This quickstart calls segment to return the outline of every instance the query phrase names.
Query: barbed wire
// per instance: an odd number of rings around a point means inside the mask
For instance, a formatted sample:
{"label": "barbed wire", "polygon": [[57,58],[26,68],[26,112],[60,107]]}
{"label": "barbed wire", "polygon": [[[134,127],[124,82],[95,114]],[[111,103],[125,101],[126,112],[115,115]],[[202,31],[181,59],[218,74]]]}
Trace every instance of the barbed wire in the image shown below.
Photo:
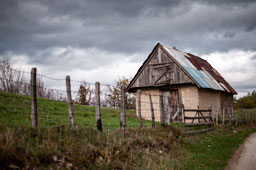
{"label": "barbed wire", "polygon": [[[56,78],[49,76],[38,73],[37,72],[37,76],[40,77],[45,78],[50,80],[59,81],[66,81],[66,79],[64,78]],[[31,75],[31,73],[23,70],[13,69],[15,68],[8,67],[1,65],[0,66],[2,68],[3,68],[11,70],[15,72],[17,72]],[[89,81],[77,80],[72,79],[69,81],[77,83],[86,83],[88,85],[95,85],[95,83],[87,82]],[[100,85],[105,86],[114,87],[113,85],[104,83],[100,83]]]}

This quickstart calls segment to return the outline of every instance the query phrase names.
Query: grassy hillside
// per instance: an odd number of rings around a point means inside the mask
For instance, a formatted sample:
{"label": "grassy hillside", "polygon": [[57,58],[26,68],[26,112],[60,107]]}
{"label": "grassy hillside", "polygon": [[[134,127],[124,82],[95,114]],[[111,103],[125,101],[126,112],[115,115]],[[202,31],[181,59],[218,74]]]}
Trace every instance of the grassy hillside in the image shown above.
{"label": "grassy hillside", "polygon": [[[67,104],[63,102],[58,102],[41,99],[38,100],[39,113],[39,129],[34,129],[30,128],[30,107],[31,101],[30,97],[0,92],[0,169],[71,169],[204,169],[223,169],[234,151],[243,141],[247,136],[256,131],[256,127],[255,123],[232,127],[220,127],[210,132],[194,136],[185,136],[178,130],[167,127],[163,128],[158,125],[156,129],[146,128],[139,129],[139,124],[134,111],[127,111],[127,123],[129,127],[125,133],[119,130],[119,109],[102,108],[102,116],[104,132],[102,133],[95,129],[95,107],[74,105],[75,120],[78,127],[76,132],[72,131],[68,128]],[[150,121],[144,121],[144,124],[150,125]]]}
{"label": "grassy hillside", "polygon": [[[30,116],[31,110],[31,97],[18,95],[4,92],[0,92],[0,117],[1,115],[0,125],[4,126],[11,127],[19,125],[29,127],[31,126]],[[39,127],[43,128],[48,127],[54,127],[69,124],[68,119],[68,108],[67,103],[63,102],[54,101],[46,99],[38,99],[38,117]],[[73,104],[75,124],[82,127],[95,127],[95,106],[88,106]],[[105,108],[101,108],[102,119],[103,129],[118,129],[120,125],[120,109]],[[127,118],[127,128],[135,127],[139,127],[139,122],[134,110],[126,110]],[[150,126],[150,121],[143,121],[144,125]]]}

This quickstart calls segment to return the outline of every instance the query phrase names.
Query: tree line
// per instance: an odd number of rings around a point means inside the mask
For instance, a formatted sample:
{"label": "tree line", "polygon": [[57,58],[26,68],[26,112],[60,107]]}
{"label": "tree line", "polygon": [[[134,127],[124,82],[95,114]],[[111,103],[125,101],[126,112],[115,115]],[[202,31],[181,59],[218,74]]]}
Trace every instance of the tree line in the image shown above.
{"label": "tree line", "polygon": [[254,89],[250,94],[250,92],[246,95],[248,96],[245,96],[237,100],[238,99],[234,99],[234,104],[235,102],[234,107],[236,109],[242,108],[247,109],[252,109],[256,108],[256,92]]}

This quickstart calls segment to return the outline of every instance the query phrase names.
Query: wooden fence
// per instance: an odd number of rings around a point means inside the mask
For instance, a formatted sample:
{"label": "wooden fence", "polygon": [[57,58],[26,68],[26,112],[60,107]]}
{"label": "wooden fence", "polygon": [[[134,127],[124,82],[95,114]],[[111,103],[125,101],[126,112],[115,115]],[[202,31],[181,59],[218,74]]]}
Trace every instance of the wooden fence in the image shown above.
{"label": "wooden fence", "polygon": [[[207,110],[201,109],[199,109],[199,106],[198,109],[184,109],[184,132],[187,134],[192,134],[206,132],[212,129],[213,124],[212,115],[212,110],[210,106]],[[194,112],[196,113],[195,116],[191,117],[186,115],[187,112]],[[194,128],[193,127],[199,128],[195,130],[196,129],[191,130],[186,128],[192,128],[190,127]],[[188,125],[187,120],[191,121]],[[203,114],[204,112],[209,115],[207,115]],[[194,122],[196,119],[196,123]]]}

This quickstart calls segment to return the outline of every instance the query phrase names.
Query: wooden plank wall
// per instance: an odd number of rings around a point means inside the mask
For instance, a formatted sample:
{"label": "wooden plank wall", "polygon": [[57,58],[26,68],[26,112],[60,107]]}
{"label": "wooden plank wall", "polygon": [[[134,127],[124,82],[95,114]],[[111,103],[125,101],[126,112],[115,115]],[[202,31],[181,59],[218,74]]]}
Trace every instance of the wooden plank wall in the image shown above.
{"label": "wooden plank wall", "polygon": [[137,79],[133,85],[132,88],[137,87],[160,86],[164,85],[181,84],[188,83],[192,83],[191,79],[187,76],[171,58],[160,48],[158,48],[156,53],[152,56],[150,60],[139,75],[138,75]]}

